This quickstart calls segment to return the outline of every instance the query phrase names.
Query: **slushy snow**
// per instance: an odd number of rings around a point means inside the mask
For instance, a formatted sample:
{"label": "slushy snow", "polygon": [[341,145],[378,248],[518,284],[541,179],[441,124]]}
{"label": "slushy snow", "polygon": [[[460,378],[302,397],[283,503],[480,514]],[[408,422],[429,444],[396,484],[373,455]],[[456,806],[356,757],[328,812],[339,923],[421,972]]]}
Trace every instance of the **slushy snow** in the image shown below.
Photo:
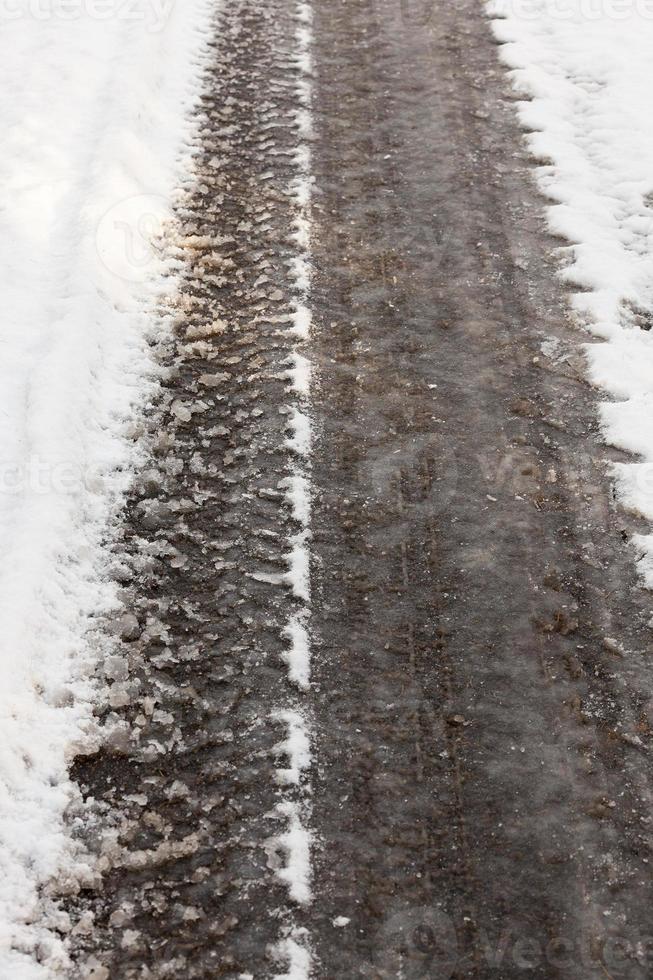
{"label": "slushy snow", "polygon": [[[514,86],[530,100],[519,103],[520,120],[529,131],[529,146],[540,163],[536,171],[542,191],[555,203],[547,209],[550,229],[570,243],[560,249],[565,281],[582,289],[572,295],[573,310],[597,340],[587,347],[591,380],[611,397],[601,405],[601,420],[607,442],[642,458],[636,462],[615,464],[614,473],[621,502],[653,523],[653,231],[653,114],[650,107],[653,88],[653,4],[647,0],[492,0],[487,6],[504,63],[510,68]],[[653,533],[635,538],[639,568],[647,585],[653,589]]]}
{"label": "slushy snow", "polygon": [[67,832],[64,814],[77,798],[66,767],[75,754],[93,747],[93,709],[98,693],[92,679],[99,650],[91,629],[94,620],[117,607],[106,554],[112,524],[138,458],[135,441],[139,414],[157,379],[147,340],[162,325],[155,311],[166,265],[153,247],[171,206],[191,128],[192,109],[201,81],[201,54],[210,16],[208,0],[170,3],[146,0],[64,4],[15,0],[0,9],[0,188],[0,585],[0,977],[43,980],[66,970],[66,950],[48,924],[56,909],[43,898],[43,888],[55,877],[59,885],[91,874]]}

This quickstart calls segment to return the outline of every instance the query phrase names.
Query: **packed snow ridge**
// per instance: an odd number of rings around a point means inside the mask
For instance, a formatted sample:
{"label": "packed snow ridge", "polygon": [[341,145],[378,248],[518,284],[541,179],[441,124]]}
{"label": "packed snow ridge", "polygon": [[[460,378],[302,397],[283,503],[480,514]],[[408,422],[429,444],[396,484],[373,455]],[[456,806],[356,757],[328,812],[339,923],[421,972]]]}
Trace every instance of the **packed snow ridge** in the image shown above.
{"label": "packed snow ridge", "polygon": [[67,5],[3,4],[0,13],[0,113],[4,132],[0,149],[0,286],[3,310],[0,320],[0,600],[2,684],[0,688],[0,976],[44,980],[67,969],[65,948],[48,922],[63,929],[61,914],[43,898],[51,878],[72,888],[92,873],[66,832],[64,815],[77,799],[66,768],[72,757],[93,747],[93,709],[98,693],[92,680],[99,650],[90,625],[117,606],[106,546],[123,495],[139,462],[135,439],[140,411],[156,385],[156,369],[147,344],[154,331],[165,329],[155,311],[162,292],[171,288],[165,260],[152,248],[164,226],[189,148],[193,105],[201,85],[203,44],[208,35],[210,4],[205,0],[170,5],[137,0],[127,4],[79,3],[71,13]]}
{"label": "packed snow ridge", "polygon": [[[286,759],[289,765],[277,768],[277,781],[290,790],[276,807],[276,816],[283,822],[284,830],[269,842],[278,878],[287,886],[289,898],[298,906],[307,906],[312,900],[311,878],[312,874],[311,789],[310,774],[312,725],[302,698],[310,689],[310,638],[309,627],[311,612],[310,553],[311,525],[311,452],[313,431],[309,412],[311,371],[309,359],[301,352],[310,340],[312,320],[310,305],[311,272],[312,186],[310,139],[313,131],[312,100],[312,8],[300,0],[295,7],[295,52],[298,144],[294,155],[298,173],[289,189],[295,205],[294,236],[296,251],[292,264],[295,298],[291,313],[289,334],[294,343],[292,367],[288,373],[290,391],[294,397],[289,419],[292,436],[286,442],[294,460],[292,475],[285,481],[286,498],[301,530],[290,538],[287,559],[289,570],[284,579],[301,605],[291,616],[283,631],[290,645],[286,655],[289,682],[298,690],[288,707],[275,714],[274,719],[287,727],[287,738],[275,747],[280,760]],[[287,972],[276,975],[275,980],[308,980],[313,970],[313,957],[310,933],[298,924],[293,910],[287,912],[275,953]],[[277,859],[280,851],[284,860]]]}
{"label": "packed snow ridge", "polygon": [[[561,249],[564,280],[583,289],[572,296],[573,308],[579,319],[600,341],[587,345],[591,380],[612,397],[600,406],[605,439],[618,448],[640,455],[639,461],[615,464],[614,475],[622,503],[653,523],[653,209],[653,114],[649,108],[653,81],[653,5],[634,0],[491,0],[487,7],[497,39],[502,42],[501,57],[510,68],[514,86],[530,100],[519,103],[520,120],[529,131],[529,147],[541,164],[537,169],[540,187],[556,203],[547,209],[551,229],[570,243]],[[635,537],[639,568],[646,584],[653,589],[653,533]]]}

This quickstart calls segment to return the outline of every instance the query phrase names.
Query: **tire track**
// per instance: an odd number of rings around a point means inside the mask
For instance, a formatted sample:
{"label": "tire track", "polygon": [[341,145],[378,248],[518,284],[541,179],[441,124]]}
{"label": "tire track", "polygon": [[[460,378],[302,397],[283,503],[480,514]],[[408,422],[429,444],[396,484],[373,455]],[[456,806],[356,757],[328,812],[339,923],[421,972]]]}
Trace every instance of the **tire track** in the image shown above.
{"label": "tire track", "polygon": [[[314,932],[321,976],[422,977],[629,977],[647,977],[645,912],[652,893],[647,809],[651,791],[641,714],[651,680],[646,599],[636,592],[598,445],[595,406],[550,259],[552,244],[538,219],[541,209],[489,31],[473,3],[420,5],[387,0],[316,7],[315,274],[313,298],[316,419],[314,537],[316,731],[321,754],[314,782],[314,821],[321,838],[315,861]],[[566,357],[554,364],[541,354],[547,337]]]}
{"label": "tire track", "polygon": [[[595,407],[549,258],[551,249],[489,33],[471,0],[414,11],[408,0],[366,0],[313,6],[314,36],[307,7],[238,0],[219,12],[197,152],[196,182],[179,208],[178,258],[184,278],[175,343],[165,357],[170,375],[151,425],[153,463],[130,500],[124,539],[115,557],[129,612],[118,625],[122,646],[104,667],[111,686],[107,747],[76,768],[87,795],[96,797],[104,892],[80,896],[76,947],[95,980],[153,977],[371,977],[565,977],[647,977],[643,952],[652,888],[648,749],[653,726],[646,604],[637,593],[596,440]],[[316,380],[309,392],[305,345],[308,333]],[[523,940],[536,944],[538,962],[524,967]],[[627,945],[626,966],[614,962],[617,940]],[[316,856],[310,881],[309,832]]]}
{"label": "tire track", "polygon": [[309,120],[308,8],[240,0],[223,6],[217,15],[191,182],[179,205],[175,249],[181,277],[174,342],[161,354],[169,375],[150,421],[151,468],[141,476],[127,507],[124,535],[116,550],[117,575],[124,585],[126,614],[117,625],[121,642],[103,668],[110,685],[105,726],[109,740],[97,756],[77,761],[74,772],[88,798],[95,797],[103,891],[79,898],[74,941],[82,974],[96,978],[266,976],[292,961],[306,965],[309,955],[301,911],[310,899],[309,768],[311,748],[308,709],[308,547],[310,500],[306,455],[311,427],[306,411],[309,371],[299,348],[309,329],[307,310],[310,191],[306,130]]}

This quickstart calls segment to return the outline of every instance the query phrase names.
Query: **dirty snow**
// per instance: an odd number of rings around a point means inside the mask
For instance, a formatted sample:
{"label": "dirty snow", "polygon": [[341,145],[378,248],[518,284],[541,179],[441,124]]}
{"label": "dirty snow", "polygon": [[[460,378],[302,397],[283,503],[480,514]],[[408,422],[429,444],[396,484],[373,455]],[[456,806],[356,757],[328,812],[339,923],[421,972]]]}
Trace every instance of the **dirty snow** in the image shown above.
{"label": "dirty snow", "polygon": [[[653,115],[649,106],[653,81],[653,5],[645,0],[492,0],[487,6],[497,39],[502,42],[501,57],[510,68],[515,87],[531,100],[519,103],[520,119],[529,132],[527,139],[538,164],[539,186],[554,203],[547,209],[550,228],[569,243],[560,247],[564,280],[583,291],[573,292],[573,310],[597,339],[587,348],[591,380],[610,396],[600,407],[605,438],[613,445],[641,456],[639,461],[614,466],[618,491],[624,504],[653,522],[653,217]],[[653,533],[636,537],[639,565],[647,585],[653,589]]]}
{"label": "dirty snow", "polygon": [[0,188],[0,552],[0,672],[0,976],[42,980],[66,969],[65,948],[49,929],[39,888],[55,875],[61,885],[90,873],[65,831],[63,814],[76,796],[66,766],[76,751],[92,747],[93,672],[98,649],[88,631],[94,619],[116,607],[105,545],[111,522],[138,457],[133,442],[138,414],[155,380],[147,342],[158,321],[152,310],[163,287],[163,264],[151,246],[168,215],[201,74],[200,56],[210,14],[209,0],[112,2],[38,3],[16,1],[0,9]]}
{"label": "dirty snow", "polygon": [[277,769],[277,778],[282,784],[300,785],[302,773],[309,769],[312,761],[311,757],[310,742],[306,720],[302,713],[293,709],[285,709],[274,714],[272,718],[287,726],[287,737],[275,746],[275,755],[288,759],[288,768]]}
{"label": "dirty snow", "polygon": [[287,886],[291,899],[302,906],[308,904],[312,898],[311,885],[312,870],[311,865],[311,837],[303,818],[303,809],[298,802],[287,800],[277,805],[276,809],[278,816],[286,821],[286,830],[276,838],[275,843],[285,852],[285,862],[277,868],[277,875]]}
{"label": "dirty snow", "polygon": [[[310,140],[313,130],[312,105],[312,10],[307,3],[299,2],[296,7],[295,53],[298,142],[294,159],[299,172],[290,189],[296,208],[294,231],[296,254],[291,264],[295,295],[294,306],[289,317],[289,333],[295,342],[289,373],[289,391],[294,397],[288,413],[288,425],[293,435],[286,443],[294,458],[291,476],[283,482],[286,499],[301,530],[289,538],[288,571],[284,578],[299,604],[282,631],[290,646],[285,655],[289,680],[296,690],[287,708],[275,714],[275,720],[287,725],[287,738],[276,746],[277,757],[288,760],[287,768],[277,768],[277,780],[288,789],[285,798],[276,806],[276,816],[284,822],[285,830],[270,841],[272,860],[278,877],[287,887],[290,900],[302,906],[312,901],[311,883],[312,873],[311,791],[310,772],[312,759],[310,717],[301,702],[309,688],[311,650],[309,628],[311,612],[310,552],[311,530],[311,451],[313,434],[310,413],[311,364],[302,349],[310,340],[311,330],[310,292],[311,284],[311,219],[312,185]],[[292,911],[289,916],[290,932],[277,946],[278,958],[287,962],[287,971],[276,980],[309,980],[313,964],[310,935],[297,925]]]}
{"label": "dirty snow", "polygon": [[310,675],[310,641],[306,623],[308,617],[306,611],[293,615],[283,632],[290,642],[290,647],[284,655],[289,669],[289,680],[299,688],[305,691],[309,689]]}
{"label": "dirty snow", "polygon": [[292,935],[279,943],[276,950],[278,957],[287,961],[287,973],[274,975],[273,980],[304,980],[311,975],[312,959],[311,953],[306,944],[306,929],[295,929]]}

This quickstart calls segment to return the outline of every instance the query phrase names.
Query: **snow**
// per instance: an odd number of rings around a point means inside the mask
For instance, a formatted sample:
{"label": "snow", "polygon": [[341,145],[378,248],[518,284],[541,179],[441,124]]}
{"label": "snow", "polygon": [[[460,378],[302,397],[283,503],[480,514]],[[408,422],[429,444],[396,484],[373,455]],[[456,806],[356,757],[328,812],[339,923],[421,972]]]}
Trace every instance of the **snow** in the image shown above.
{"label": "snow", "polygon": [[311,834],[304,824],[302,810],[299,804],[289,799],[277,805],[277,814],[287,821],[287,829],[275,840],[286,853],[286,863],[277,869],[277,875],[287,886],[291,899],[302,906],[308,904],[312,898],[311,885]]}
{"label": "snow", "polygon": [[[276,771],[277,781],[285,788],[284,797],[276,807],[275,815],[285,822],[285,830],[268,843],[277,876],[286,884],[291,901],[305,906],[312,901],[311,883],[312,871],[311,850],[313,839],[310,828],[311,808],[311,726],[308,709],[300,701],[310,691],[310,637],[308,629],[311,611],[310,551],[311,531],[311,455],[313,432],[310,414],[311,364],[303,349],[310,343],[311,325],[310,297],[311,281],[311,218],[312,186],[310,141],[313,131],[312,96],[312,13],[309,4],[299,2],[296,7],[295,53],[297,110],[295,114],[298,141],[294,156],[298,174],[288,189],[295,204],[294,237],[296,253],[289,265],[294,287],[294,303],[290,314],[288,335],[294,342],[290,369],[287,373],[291,403],[288,407],[289,428],[293,435],[285,442],[292,455],[291,474],[280,483],[299,531],[289,535],[286,559],[289,569],[284,578],[298,604],[281,632],[291,645],[285,653],[289,681],[297,689],[291,697],[288,707],[274,713],[273,720],[287,725],[287,738],[275,747],[275,755],[288,760],[289,766]],[[285,915],[287,934],[276,947],[277,956],[287,961],[287,973],[277,976],[277,980],[308,980],[313,968],[310,935],[296,925],[294,913],[286,909]]]}
{"label": "snow", "polygon": [[[610,397],[601,405],[601,421],[606,440],[614,446],[642,456],[637,462],[614,465],[614,476],[622,503],[653,522],[653,115],[650,110],[650,94],[653,83],[653,11],[646,3],[597,0],[493,0],[487,5],[503,61],[510,67],[513,83],[530,101],[519,102],[519,114],[532,152],[540,163],[537,172],[540,187],[554,203],[547,209],[550,228],[569,243],[560,249],[565,282],[581,288],[571,296],[575,315],[597,338],[587,347],[590,379]],[[653,589],[653,533],[636,537],[641,558],[639,566],[646,584]]]}
{"label": "snow", "polygon": [[295,391],[301,395],[308,396],[310,391],[311,373],[310,363],[306,357],[295,350],[292,355],[293,365],[289,372],[293,389]]}
{"label": "snow", "polygon": [[289,769],[277,769],[277,779],[282,783],[294,785],[299,785],[303,773],[309,769],[312,761],[311,756],[310,741],[305,717],[297,710],[288,709],[274,713],[273,718],[287,726],[287,736],[285,740],[277,744],[274,750],[277,756],[285,756],[289,761]]}
{"label": "snow", "polygon": [[306,613],[298,613],[293,616],[284,629],[284,634],[290,641],[290,647],[284,656],[289,668],[289,678],[299,689],[304,691],[308,690],[310,681],[310,641],[306,623]]}
{"label": "snow", "polygon": [[64,814],[77,798],[66,767],[75,753],[93,748],[93,707],[99,695],[92,679],[100,642],[88,631],[95,619],[116,609],[116,594],[109,575],[107,545],[118,506],[139,458],[135,443],[139,414],[157,379],[147,340],[162,328],[154,309],[164,289],[165,261],[153,245],[169,216],[190,129],[191,110],[201,77],[201,53],[211,11],[208,0],[171,4],[144,0],[51,4],[4,3],[0,39],[0,185],[3,191],[0,209],[0,520],[0,672],[0,976],[42,980],[66,970],[65,948],[48,926],[41,888],[53,878],[69,888],[92,873],[65,829]]}
{"label": "snow", "polygon": [[296,473],[284,480],[281,485],[286,489],[286,498],[290,504],[294,519],[301,524],[303,528],[308,528],[310,521],[311,504],[310,493],[310,484],[308,479],[303,473]]}
{"label": "snow", "polygon": [[296,406],[292,406],[289,422],[289,426],[293,431],[293,437],[287,440],[288,446],[300,456],[308,456],[311,450],[312,434],[311,422],[309,416]]}
{"label": "snow", "polygon": [[310,309],[303,303],[299,302],[296,306],[292,319],[294,332],[300,339],[305,340],[309,339],[312,317]]}
{"label": "snow", "polygon": [[310,554],[307,546],[308,532],[304,531],[292,537],[290,542],[292,547],[286,558],[290,571],[284,576],[284,580],[290,585],[295,596],[308,604],[310,600]]}
{"label": "snow", "polygon": [[311,953],[304,943],[305,930],[296,928],[291,936],[277,944],[276,951],[278,958],[286,960],[288,965],[287,972],[283,974],[276,974],[272,980],[305,980],[310,976],[312,961]]}

